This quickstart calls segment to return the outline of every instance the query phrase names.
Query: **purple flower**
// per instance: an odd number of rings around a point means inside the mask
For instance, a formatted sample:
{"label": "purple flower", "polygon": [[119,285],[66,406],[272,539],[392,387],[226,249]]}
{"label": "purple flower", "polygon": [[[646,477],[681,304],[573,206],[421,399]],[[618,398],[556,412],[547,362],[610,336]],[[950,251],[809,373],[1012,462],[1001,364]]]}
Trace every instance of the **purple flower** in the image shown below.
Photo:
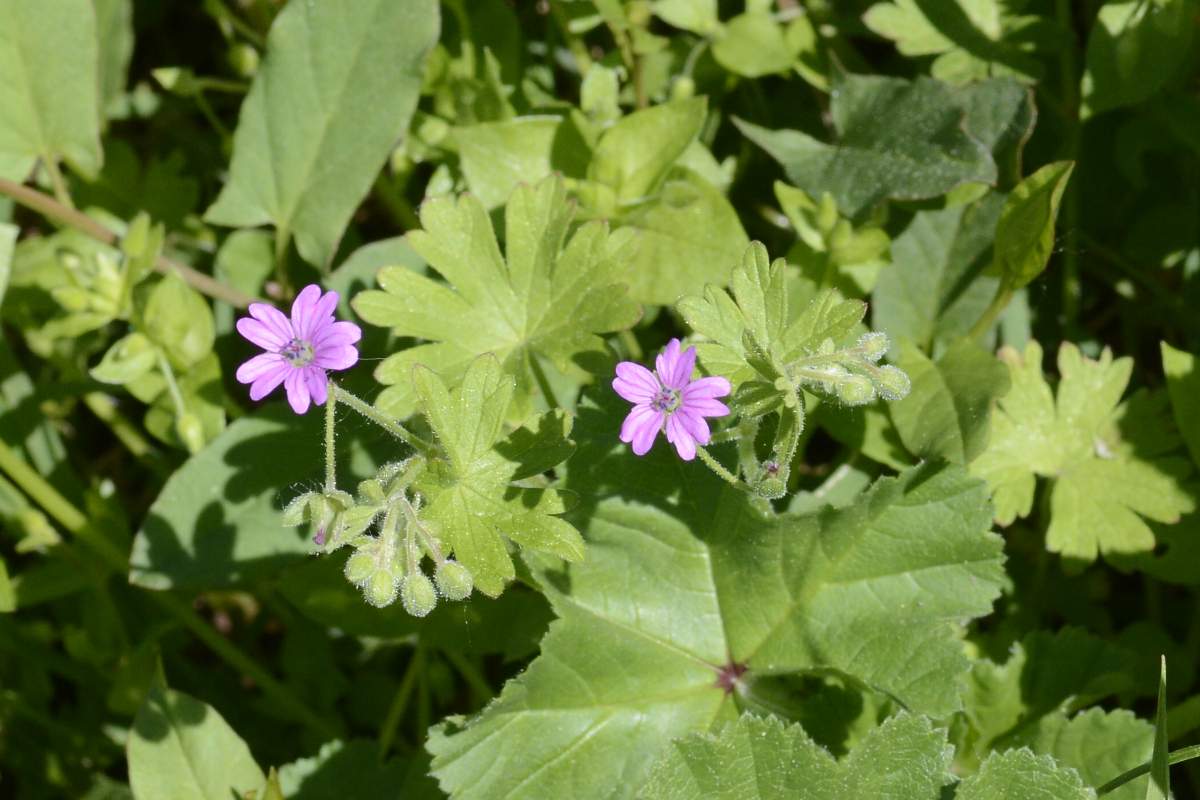
{"label": "purple flower", "polygon": [[687,462],[695,458],[697,446],[709,443],[710,433],[705,417],[720,417],[730,414],[729,408],[715,398],[728,395],[731,390],[728,380],[722,377],[691,379],[696,357],[695,347],[690,347],[681,352],[679,339],[672,339],[657,358],[655,373],[634,362],[622,362],[617,365],[612,387],[620,396],[635,405],[624,421],[620,434],[621,441],[631,443],[634,453],[640,456],[649,451],[658,433],[665,429],[667,441],[674,445],[680,457]]}
{"label": "purple flower", "polygon": [[237,329],[241,335],[268,352],[254,356],[239,367],[235,376],[239,382],[250,385],[250,398],[259,401],[283,383],[290,405],[297,414],[305,414],[310,404],[323,405],[327,396],[326,370],[344,370],[354,365],[359,358],[355,344],[361,338],[361,329],[355,323],[333,320],[339,294],[332,291],[322,294],[320,286],[313,284],[304,288],[293,302],[290,319],[273,306],[263,303],[252,303],[248,308],[250,316],[238,320]]}

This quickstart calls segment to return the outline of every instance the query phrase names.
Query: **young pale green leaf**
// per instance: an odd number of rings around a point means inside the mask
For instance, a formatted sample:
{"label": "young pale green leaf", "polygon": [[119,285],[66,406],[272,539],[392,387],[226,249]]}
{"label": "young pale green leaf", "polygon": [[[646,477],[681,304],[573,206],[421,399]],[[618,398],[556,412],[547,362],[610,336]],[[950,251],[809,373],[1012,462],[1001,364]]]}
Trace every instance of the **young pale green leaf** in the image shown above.
{"label": "young pale green leaf", "polygon": [[126,746],[130,784],[135,800],[157,800],[168,797],[180,800],[228,800],[264,786],[266,778],[244,742],[214,708],[181,692],[154,685],[150,690],[134,721]]}
{"label": "young pale green leaf", "polygon": [[96,380],[106,383],[119,385],[133,381],[143,376],[157,366],[158,353],[153,344],[142,334],[136,331],[128,334],[112,344],[97,365],[89,370],[89,374]]}
{"label": "young pale green leaf", "polygon": [[503,205],[520,183],[541,180],[555,170],[571,176],[582,176],[589,157],[586,146],[578,136],[570,122],[556,116],[528,116],[508,120],[458,127],[452,133],[468,188],[490,209]]}
{"label": "young pale green leaf", "polygon": [[956,800],[1094,800],[1097,796],[1093,789],[1084,785],[1077,771],[1061,766],[1052,756],[1040,756],[1025,748],[990,754],[982,764],[979,771],[962,782],[955,796]]}
{"label": "young pale green leaf", "polygon": [[19,234],[19,227],[6,223],[0,223],[0,303],[2,303],[8,288],[12,265],[12,260],[16,241]]}
{"label": "young pale green leaf", "polygon": [[1031,51],[1036,43],[1024,30],[1038,18],[1014,16],[1004,5],[985,0],[953,0],[936,4],[923,3],[918,0],[895,0],[875,4],[863,15],[863,22],[874,32],[895,42],[900,53],[909,56],[937,55],[931,67],[934,78],[956,83],[983,79],[998,74],[1013,74],[1031,82],[1041,76],[1042,66]]}
{"label": "young pale green leaf", "polygon": [[126,84],[135,41],[133,22],[133,0],[98,0],[95,4],[99,59],[98,63],[100,94],[100,108],[104,115],[112,116],[121,109]]}
{"label": "young pale green leaf", "polygon": [[785,36],[784,27],[774,19],[770,11],[764,9],[744,13],[729,19],[712,44],[713,57],[727,70],[747,78],[756,78],[772,74],[789,72],[796,59],[796,54]]}
{"label": "young pale green leaf", "polygon": [[[283,527],[282,509],[301,488],[321,479],[322,415],[310,414],[298,419],[291,411],[277,405],[236,420],[208,448],[191,458],[170,477],[148,512],[133,545],[130,560],[130,582],[152,589],[221,587],[261,574],[274,574],[284,563],[299,560],[313,549],[304,532]],[[380,459],[369,456],[361,431],[341,433],[338,440],[339,471],[346,475],[367,475]]]}
{"label": "young pale green leaf", "polygon": [[418,98],[425,55],[435,42],[439,28],[438,5],[431,0],[397,3],[386,0],[368,0],[348,6],[334,0],[287,4],[274,20],[267,42],[267,54],[243,103],[235,136],[229,180],[205,217],[211,223],[248,228],[272,222],[281,233],[294,235],[301,257],[323,269],[329,264],[347,223],[398,140],[406,130]]}
{"label": "young pale green leaf", "polygon": [[998,277],[982,274],[987,265],[986,257],[992,245],[1004,198],[1000,194],[990,193],[974,203],[933,211],[919,211],[900,236],[893,240],[891,247],[892,264],[880,273],[871,301],[872,323],[895,340],[909,339],[928,352],[966,334],[995,296],[999,282]]}
{"label": "young pale green leaf", "polygon": [[152,344],[162,349],[176,368],[187,369],[211,353],[215,335],[212,311],[203,296],[189,286],[176,273],[169,273],[149,291],[140,312],[140,327]]}
{"label": "young pale green leaf", "polygon": [[717,0],[655,0],[652,6],[652,12],[669,25],[701,35],[707,35],[720,29],[718,14]]}
{"label": "young pale green leaf", "polygon": [[1016,289],[1027,285],[1045,269],[1050,257],[1054,241],[1054,232],[1060,201],[1074,167],[1074,162],[1062,161],[1048,164],[1022,181],[1007,198],[996,227],[993,263],[995,269],[1010,288]]}
{"label": "young pale green leaf", "polygon": [[775,800],[779,798],[804,798],[808,800],[843,800],[847,798],[903,797],[907,800],[935,800],[941,796],[941,786],[950,782],[950,751],[943,730],[935,729],[926,718],[904,713],[886,720],[840,761],[814,742],[800,725],[786,725],[777,718],[745,715],[724,727],[718,735],[697,733],[675,741],[651,770],[649,779],[637,796],[646,800]]}
{"label": "young pale green leaf", "polygon": [[1192,0],[1112,0],[1101,7],[1087,41],[1086,66],[1082,82],[1082,115],[1086,117],[1110,109],[1139,103],[1155,95],[1173,76],[1186,61],[1195,32],[1196,3]]}
{"label": "young pale green leaf", "polygon": [[707,105],[703,96],[638,110],[621,119],[600,137],[587,170],[587,178],[611,187],[619,203],[636,202],[652,194],[660,187],[668,172],[698,135],[705,118]]}
{"label": "young pale green leaf", "polygon": [[573,209],[567,201],[562,179],[555,175],[534,186],[520,186],[506,206],[506,253],[502,256],[484,205],[471,195],[430,199],[421,208],[423,230],[409,233],[408,242],[449,285],[400,267],[382,269],[377,277],[383,290],[361,292],[353,301],[354,310],[369,323],[392,328],[398,334],[430,341],[392,355],[377,368],[376,378],[389,387],[377,399],[378,408],[399,418],[414,411],[413,365],[425,365],[453,384],[480,353],[492,353],[518,382],[514,418],[527,416],[543,358],[563,372],[585,379],[576,359],[603,351],[603,341],[597,334],[626,329],[636,322],[641,310],[615,281],[622,272],[629,235],[610,234],[604,222],[588,222],[567,238]]}
{"label": "young pale green leaf", "polygon": [[[958,632],[961,621],[987,613],[1003,579],[1001,541],[989,532],[985,487],[955,467],[928,465],[879,482],[852,507],[811,516],[764,517],[741,492],[730,489],[697,464],[681,469],[659,450],[639,459],[613,439],[621,410],[611,402],[606,410],[581,408],[582,449],[570,463],[567,485],[585,497],[607,497],[581,511],[588,539],[588,558],[577,564],[536,566],[535,574],[559,617],[542,643],[542,655],[483,712],[473,719],[452,718],[430,733],[434,773],[445,790],[461,798],[586,796],[603,790],[617,797],[630,797],[652,762],[673,740],[735,716],[734,700],[717,681],[737,664],[754,676],[829,670],[896,698],[912,710],[941,715],[958,707],[954,678],[967,668]],[[747,691],[747,682],[734,681],[733,691]],[[922,548],[908,546],[919,535]]]}
{"label": "young pale green leaf", "polygon": [[421,407],[448,459],[432,461],[415,485],[429,501],[424,514],[450,552],[469,570],[479,591],[495,597],[516,574],[505,543],[506,539],[522,547],[575,561],[583,557],[583,542],[576,528],[557,516],[566,510],[563,498],[553,489],[522,488],[513,482],[550,470],[569,456],[573,448],[568,438],[571,417],[555,411],[541,417],[535,430],[519,429],[502,440],[502,431],[515,384],[492,355],[478,357],[467,370],[460,387],[453,391],[429,368],[415,367],[413,379]]}
{"label": "young pale green leaf", "polygon": [[1138,395],[1121,405],[1120,401],[1133,366],[1130,358],[1114,359],[1107,349],[1096,362],[1083,356],[1073,344],[1064,343],[1058,353],[1059,387],[1055,396],[1041,373],[1042,351],[1035,341],[1028,343],[1024,355],[1005,347],[998,355],[1009,367],[1012,385],[993,416],[991,438],[987,450],[972,463],[972,472],[986,479],[992,487],[997,519],[1003,526],[1030,512],[1037,475],[1053,479],[1050,497],[1051,522],[1046,533],[1048,549],[1071,558],[1093,561],[1098,553],[1131,554],[1153,550],[1156,539],[1142,518],[1171,523],[1195,507],[1195,500],[1181,484],[1190,471],[1189,463],[1170,454],[1180,446],[1176,435],[1165,423],[1165,408],[1161,396]]}
{"label": "young pale green leaf", "polygon": [[16,610],[17,606],[17,596],[4,559],[0,556],[0,613],[10,613]]}
{"label": "young pale green leaf", "polygon": [[[1153,726],[1125,710],[1108,712],[1094,708],[1070,718],[1060,712],[1048,715],[1034,724],[1023,728],[1005,742],[1006,746],[1027,747],[1035,753],[1053,756],[1060,764],[1076,770],[1087,785],[1097,788],[1119,775],[1150,760],[1154,735]],[[1141,800],[1145,797],[1147,778],[1141,777],[1104,796],[1110,800]]]}
{"label": "young pale green leaf", "polygon": [[1144,800],[1170,800],[1170,768],[1168,744],[1166,697],[1166,659],[1164,655],[1160,662],[1160,672],[1155,719],[1154,725],[1155,729],[1153,749],[1151,757],[1149,777]]}
{"label": "young pale green leaf", "polygon": [[636,246],[620,277],[628,283],[631,297],[641,303],[667,305],[673,303],[686,293],[705,283],[725,284],[730,265],[737,262],[750,243],[736,211],[721,191],[692,169],[677,167],[670,172],[657,198],[620,215],[621,229],[636,233]]}
{"label": "young pale green leaf", "polygon": [[922,199],[938,196],[965,182],[993,183],[997,176],[996,166],[985,146],[964,130],[964,110],[960,98],[945,84],[922,77],[913,82],[900,79],[874,76],[846,75],[838,80],[830,103],[838,140],[827,144],[796,130],[772,131],[735,118],[738,129],[782,165],[790,181],[815,197],[828,191],[847,215],[854,216],[884,199]]}
{"label": "young pale green leaf", "polygon": [[1195,357],[1189,353],[1174,348],[1163,341],[1160,345],[1164,372],[1174,420],[1182,435],[1194,463],[1200,467],[1200,371],[1197,367]]}
{"label": "young pale green leaf", "polygon": [[98,53],[95,7],[86,0],[50,0],[32,4],[22,0],[0,0],[0,75],[6,76],[0,85],[0,166],[3,176],[23,181],[35,159],[65,160],[81,174],[92,178],[99,172],[103,158],[100,140]]}
{"label": "young pale green leaf", "polygon": [[1010,385],[1008,370],[1004,363],[969,339],[959,339],[934,361],[910,344],[905,344],[896,363],[909,375],[912,385],[910,395],[888,406],[892,419],[906,448],[918,458],[943,458],[961,464],[967,464],[986,449],[992,403],[1007,393]]}

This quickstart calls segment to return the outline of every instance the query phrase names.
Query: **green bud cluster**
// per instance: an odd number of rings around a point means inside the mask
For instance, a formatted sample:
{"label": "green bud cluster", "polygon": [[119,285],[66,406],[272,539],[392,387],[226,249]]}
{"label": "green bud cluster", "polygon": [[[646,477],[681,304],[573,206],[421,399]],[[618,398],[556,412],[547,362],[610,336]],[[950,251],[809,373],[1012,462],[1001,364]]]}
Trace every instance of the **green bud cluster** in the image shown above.
{"label": "green bud cluster", "polygon": [[[406,461],[385,465],[373,477],[359,483],[356,498],[341,490],[308,491],[293,500],[284,511],[284,523],[292,526],[308,522],[318,528],[314,541],[322,553],[348,546],[352,551],[345,563],[344,576],[361,591],[368,604],[383,608],[399,599],[406,612],[421,618],[435,609],[439,597],[454,601],[466,600],[475,588],[472,573],[462,564],[444,554],[444,547],[433,523],[421,517],[421,496],[412,491],[412,483],[425,467],[425,460],[417,455]],[[434,563],[432,580],[426,573],[423,565],[427,557]]]}
{"label": "green bud cluster", "polygon": [[877,364],[891,347],[887,335],[881,332],[869,332],[862,335],[854,346],[836,349],[832,340],[825,340],[816,353],[798,360],[788,371],[790,379],[810,389],[832,396],[846,406],[862,406],[880,398],[890,401],[899,400],[908,394],[912,384],[907,375],[895,366]]}

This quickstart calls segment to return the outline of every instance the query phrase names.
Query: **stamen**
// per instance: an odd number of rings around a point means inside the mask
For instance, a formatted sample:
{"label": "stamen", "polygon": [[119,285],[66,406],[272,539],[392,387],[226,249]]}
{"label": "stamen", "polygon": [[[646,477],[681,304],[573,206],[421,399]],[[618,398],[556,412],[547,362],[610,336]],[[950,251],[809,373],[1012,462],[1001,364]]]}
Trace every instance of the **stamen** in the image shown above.
{"label": "stamen", "polygon": [[309,342],[299,339],[292,339],[288,344],[284,346],[280,353],[293,367],[303,367],[310,363],[314,357],[314,352],[312,346]]}

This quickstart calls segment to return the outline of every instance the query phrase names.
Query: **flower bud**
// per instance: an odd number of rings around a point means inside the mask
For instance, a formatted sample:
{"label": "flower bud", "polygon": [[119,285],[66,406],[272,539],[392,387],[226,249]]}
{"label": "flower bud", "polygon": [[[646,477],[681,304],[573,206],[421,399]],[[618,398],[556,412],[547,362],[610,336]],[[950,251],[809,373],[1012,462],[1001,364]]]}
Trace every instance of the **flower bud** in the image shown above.
{"label": "flower bud", "polygon": [[875,398],[876,390],[870,379],[860,375],[850,375],[836,385],[837,395],[842,402],[849,406],[859,406],[870,402]]}
{"label": "flower bud", "polygon": [[358,494],[366,503],[376,505],[382,505],[385,501],[385,493],[381,483],[378,479],[372,478],[360,482],[358,486]]}
{"label": "flower bud", "polygon": [[406,611],[414,617],[423,617],[429,614],[437,604],[437,594],[433,584],[423,572],[415,571],[403,578],[401,589],[401,601]]}
{"label": "flower bud", "polygon": [[768,477],[755,485],[754,490],[760,496],[767,499],[777,499],[783,497],[786,493],[786,483],[778,477]]}
{"label": "flower bud", "polygon": [[885,365],[879,369],[875,376],[875,383],[880,395],[886,400],[891,401],[903,399],[909,392],[911,388],[911,381],[905,372],[893,365]]}
{"label": "flower bud", "polygon": [[435,581],[440,594],[450,600],[457,601],[466,599],[471,593],[473,589],[473,577],[467,568],[455,560],[448,559],[437,566],[435,574]]}
{"label": "flower bud", "polygon": [[396,598],[398,581],[395,574],[385,569],[378,569],[370,575],[363,587],[364,599],[373,606],[380,608],[390,605]]}
{"label": "flower bud", "polygon": [[864,357],[874,362],[879,361],[887,352],[890,346],[890,342],[888,337],[885,333],[879,332],[870,332],[865,334],[859,339],[858,346],[862,352]]}
{"label": "flower bud", "polygon": [[189,453],[195,454],[204,448],[205,441],[203,425],[198,416],[190,412],[184,412],[175,419],[175,431]]}
{"label": "flower bud", "polygon": [[363,550],[357,550],[347,559],[344,570],[344,574],[347,580],[356,585],[363,585],[370,579],[376,570],[376,561],[371,553]]}
{"label": "flower bud", "polygon": [[316,492],[306,492],[292,499],[283,510],[281,517],[282,524],[285,526],[296,526],[301,524],[305,521],[309,508],[310,501],[315,497],[320,497]]}
{"label": "flower bud", "polygon": [[671,100],[685,100],[691,98],[695,93],[695,82],[690,76],[680,76],[674,80],[671,86]]}

